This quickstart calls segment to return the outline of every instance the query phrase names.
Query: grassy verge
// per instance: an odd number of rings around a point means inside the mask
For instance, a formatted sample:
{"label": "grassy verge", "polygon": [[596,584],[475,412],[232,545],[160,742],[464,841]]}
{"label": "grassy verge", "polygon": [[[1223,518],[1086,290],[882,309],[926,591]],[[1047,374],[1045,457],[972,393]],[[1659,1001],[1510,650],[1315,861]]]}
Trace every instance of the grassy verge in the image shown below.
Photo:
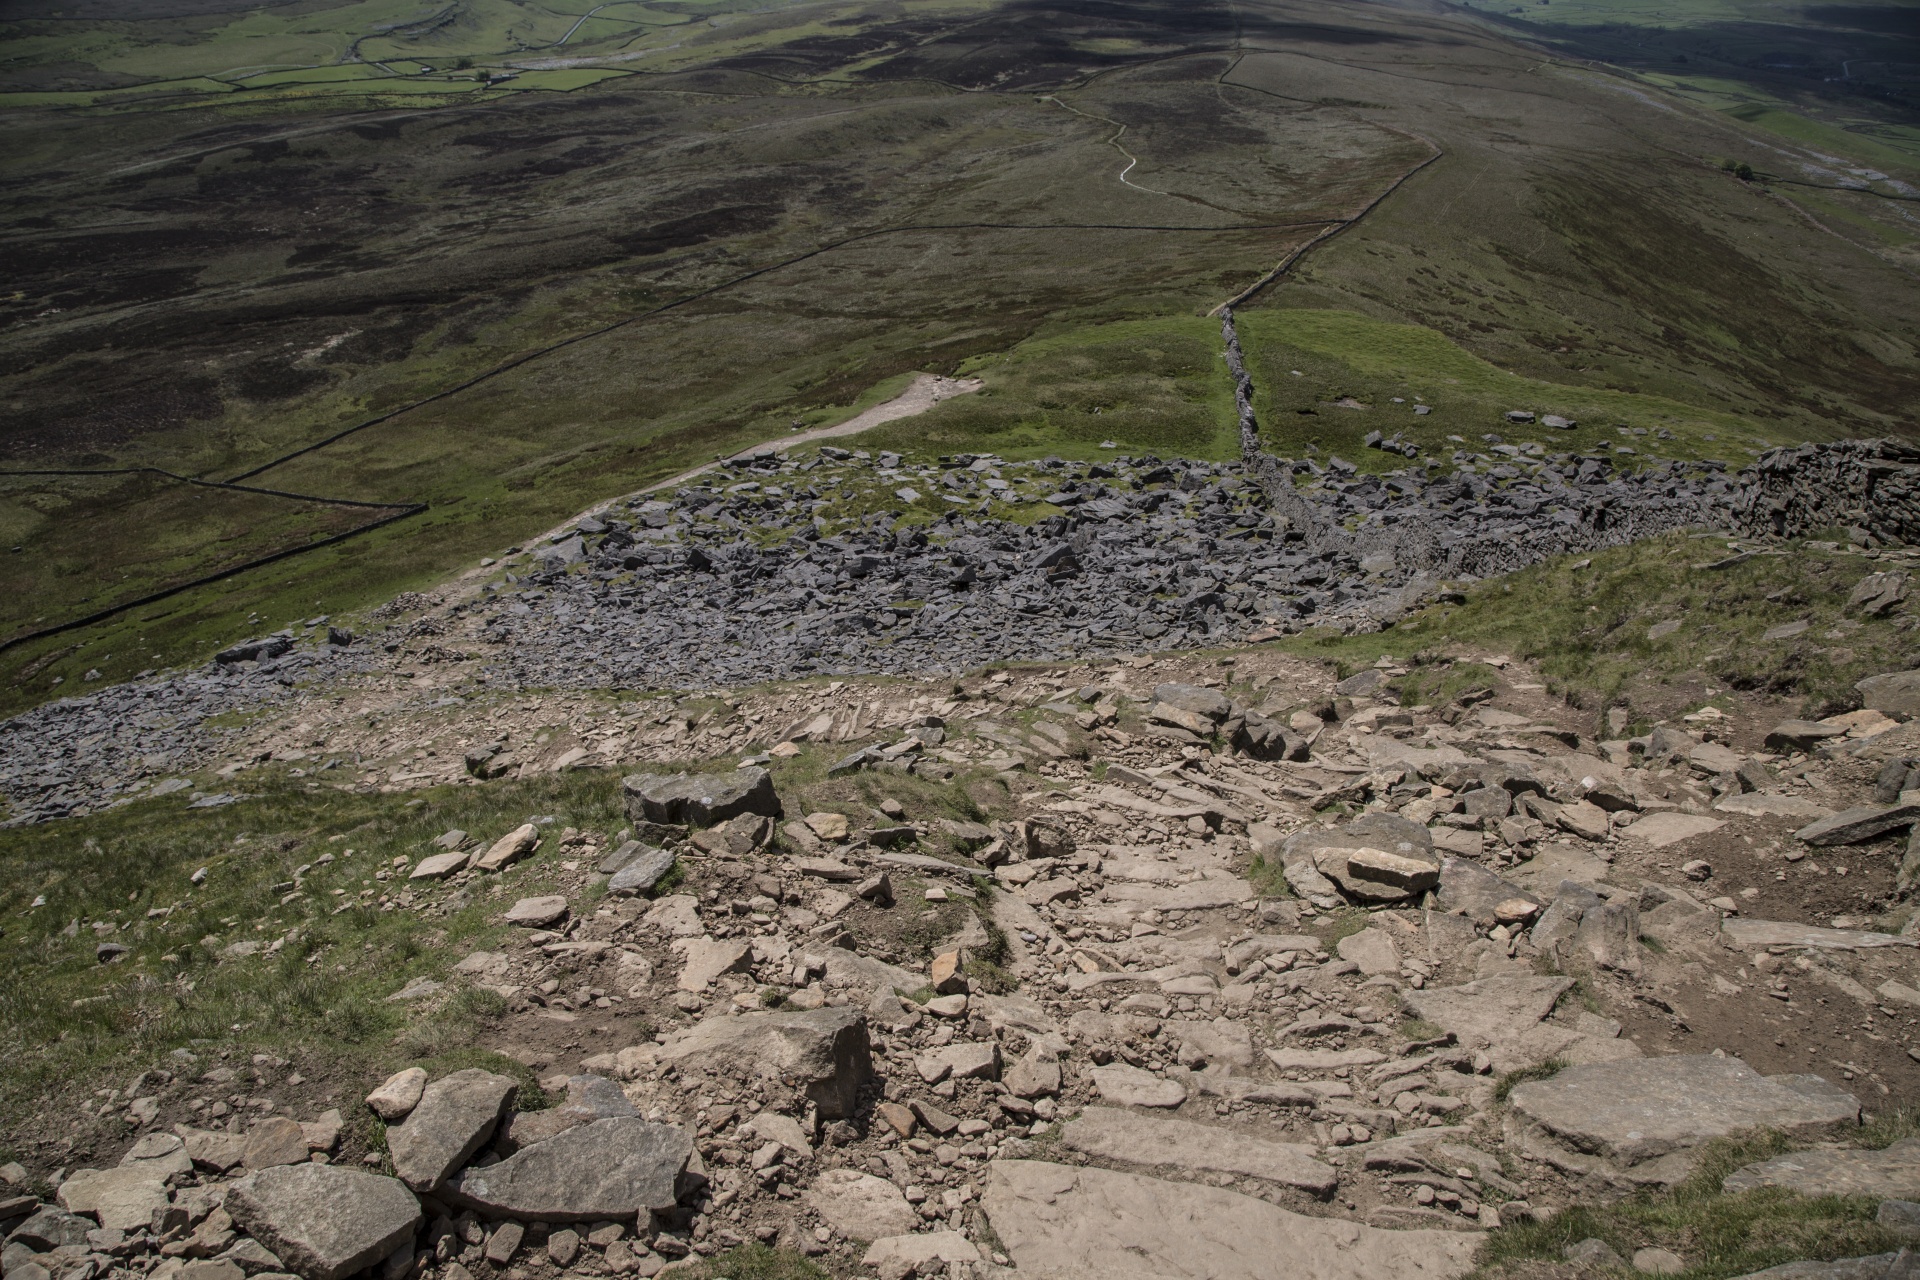
{"label": "grassy verge", "polygon": [[[1803,544],[1722,568],[1702,567],[1730,556],[1728,541],[1677,533],[1619,549],[1559,558],[1509,576],[1466,587],[1462,603],[1438,603],[1377,634],[1350,637],[1310,632],[1282,643],[1284,648],[1356,670],[1386,654],[1413,663],[1402,693],[1416,702],[1437,702],[1491,681],[1496,670],[1478,663],[1453,663],[1437,656],[1444,646],[1466,646],[1537,663],[1552,692],[1584,710],[1660,700],[1657,686],[1704,680],[1708,697],[1716,687],[1801,699],[1804,714],[1822,716],[1859,707],[1854,682],[1874,672],[1909,667],[1920,653],[1908,614],[1869,620],[1846,611],[1846,598],[1862,577],[1885,566],[1852,554],[1815,550]],[[1795,635],[1767,640],[1768,630],[1802,620],[1809,626]],[[1663,622],[1679,622],[1679,629],[1655,636],[1649,632]]]}
{"label": "grassy verge", "polygon": [[1824,1260],[1892,1252],[1905,1241],[1873,1220],[1878,1200],[1862,1197],[1804,1197],[1770,1187],[1732,1195],[1722,1191],[1722,1180],[1740,1166],[1785,1152],[1790,1144],[1777,1134],[1761,1134],[1737,1140],[1723,1140],[1705,1149],[1695,1174],[1668,1192],[1641,1196],[1610,1205],[1579,1205],[1555,1214],[1550,1221],[1503,1227],[1489,1234],[1474,1280],[1528,1275],[1531,1263],[1560,1262],[1567,1247],[1593,1237],[1604,1241],[1625,1259],[1644,1247],[1666,1248],[1686,1261],[1685,1280],[1726,1280],[1799,1259]]}
{"label": "grassy verge", "polygon": [[[477,1032],[505,1011],[502,999],[481,988],[422,1005],[387,1000],[414,977],[441,978],[458,958],[497,942],[502,896],[540,892],[554,863],[547,851],[505,873],[498,882],[454,893],[431,913],[379,906],[380,895],[404,893],[405,879],[384,880],[396,859],[418,860],[434,837],[455,826],[487,839],[530,819],[550,818],[548,846],[566,825],[609,833],[624,825],[616,780],[606,774],[570,773],[469,788],[441,788],[409,797],[315,789],[286,777],[248,778],[252,799],[185,817],[179,796],[148,801],[70,822],[19,829],[0,834],[0,912],[8,922],[0,942],[0,1112],[25,1117],[51,1093],[111,1075],[116,1083],[180,1048],[230,1046],[369,1071],[419,1061],[468,1066]],[[109,964],[96,957],[102,943],[129,948]],[[532,1078],[516,1065],[486,1054],[493,1068]]]}

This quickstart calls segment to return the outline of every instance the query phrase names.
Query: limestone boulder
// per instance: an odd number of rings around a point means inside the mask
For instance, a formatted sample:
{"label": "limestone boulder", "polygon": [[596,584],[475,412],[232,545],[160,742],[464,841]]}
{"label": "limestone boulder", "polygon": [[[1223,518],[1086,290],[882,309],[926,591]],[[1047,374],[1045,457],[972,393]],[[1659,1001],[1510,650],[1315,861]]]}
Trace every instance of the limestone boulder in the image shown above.
{"label": "limestone boulder", "polygon": [[273,1167],[230,1184],[223,1205],[235,1225],[277,1257],[289,1271],[305,1280],[340,1280],[384,1259],[410,1240],[422,1216],[414,1194],[398,1180],[340,1166],[308,1164]]}
{"label": "limestone boulder", "polygon": [[874,1078],[866,1018],[860,1011],[838,1006],[803,1012],[763,1012],[714,1017],[669,1037],[658,1053],[658,1061],[732,1073],[742,1072],[777,1082],[783,1076],[797,1076],[824,1119],[850,1118],[857,1108],[860,1089]]}
{"label": "limestone boulder", "polygon": [[1819,1077],[1807,1075],[1763,1076],[1738,1058],[1701,1055],[1632,1058],[1570,1067],[1547,1079],[1524,1083],[1511,1090],[1510,1103],[1522,1116],[1579,1149],[1634,1164],[1749,1129],[1774,1129],[1799,1137],[1818,1136],[1859,1123],[1860,1103],[1853,1095]]}
{"label": "limestone boulder", "polygon": [[710,827],[747,812],[777,819],[782,810],[769,773],[765,768],[749,767],[728,774],[678,775],[637,774],[623,778],[622,787],[628,817],[636,821]]}
{"label": "limestone boulder", "polygon": [[473,1068],[457,1071],[424,1087],[420,1100],[403,1123],[388,1128],[387,1143],[397,1175],[415,1191],[430,1191],[462,1166],[493,1136],[503,1112],[516,1096],[518,1083],[509,1077]]}
{"label": "limestone boulder", "polygon": [[630,1116],[598,1120],[571,1128],[485,1168],[468,1168],[445,1184],[448,1199],[487,1216],[546,1222],[634,1221],[637,1215],[668,1210],[676,1203],[680,1179],[694,1150],[692,1130]]}

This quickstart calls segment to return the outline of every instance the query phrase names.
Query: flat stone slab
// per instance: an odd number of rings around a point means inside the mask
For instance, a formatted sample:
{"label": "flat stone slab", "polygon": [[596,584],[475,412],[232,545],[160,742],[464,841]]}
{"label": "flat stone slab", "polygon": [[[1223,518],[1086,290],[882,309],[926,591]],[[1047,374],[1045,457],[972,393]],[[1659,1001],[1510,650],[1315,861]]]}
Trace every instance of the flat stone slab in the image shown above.
{"label": "flat stone slab", "polygon": [[1216,1188],[1106,1170],[1029,1161],[995,1161],[990,1167],[982,1206],[1024,1280],[1270,1280],[1435,1280],[1467,1274],[1482,1238],[1479,1233],[1380,1230],[1349,1221],[1304,1216],[1248,1196]]}
{"label": "flat stone slab", "polygon": [[1511,1070],[1548,1061],[1582,1037],[1574,1029],[1542,1024],[1560,997],[1573,984],[1569,978],[1518,975],[1486,978],[1458,986],[1406,992],[1402,998],[1407,1008],[1419,1017],[1455,1034],[1464,1046],[1487,1049],[1499,1070]]}
{"label": "flat stone slab", "polygon": [[1663,848],[1716,830],[1725,825],[1724,821],[1700,815],[1664,811],[1646,815],[1622,830],[1622,834],[1645,843],[1654,848]]}
{"label": "flat stone slab", "polygon": [[916,1267],[930,1261],[973,1263],[983,1261],[979,1249],[960,1231],[945,1231],[891,1236],[875,1240],[862,1258],[863,1265],[877,1269],[887,1263],[905,1263]]}
{"label": "flat stone slab", "polygon": [[1388,1060],[1386,1054],[1366,1049],[1331,1050],[1306,1050],[1268,1049],[1264,1053],[1280,1069],[1329,1070],[1375,1065]]}
{"label": "flat stone slab", "polygon": [[1106,885],[1101,891],[1101,897],[1107,901],[1125,903],[1145,909],[1172,910],[1193,910],[1233,906],[1249,901],[1255,896],[1251,885],[1243,880],[1231,877],[1209,877],[1177,885],[1167,886],[1130,882]]}
{"label": "flat stone slab", "polygon": [[1818,819],[1832,816],[1833,810],[1800,796],[1788,795],[1773,795],[1755,792],[1727,796],[1713,807],[1718,811],[1761,817],[1788,817],[1798,819]]}
{"label": "flat stone slab", "polygon": [[1842,845],[1865,842],[1893,832],[1910,828],[1920,819],[1920,804],[1901,803],[1891,806],[1868,805],[1849,809],[1819,820],[1795,832],[1793,838],[1817,847]]}
{"label": "flat stone slab", "polygon": [[1736,946],[1744,948],[1775,946],[1786,946],[1845,950],[1897,946],[1911,947],[1920,944],[1914,939],[1880,932],[1837,929],[1779,921],[1728,918],[1722,921],[1721,930]]}
{"label": "flat stone slab", "polygon": [[271,1252],[292,1272],[305,1280],[340,1280],[388,1257],[400,1244],[410,1242],[421,1215],[417,1199],[400,1181],[342,1166],[310,1164],[280,1166],[240,1179],[229,1186],[223,1206],[240,1229]]}
{"label": "flat stone slab", "polygon": [[1687,1055],[1628,1059],[1569,1067],[1549,1079],[1527,1082],[1512,1089],[1509,1102],[1521,1114],[1580,1149],[1636,1163],[1748,1129],[1768,1128],[1803,1137],[1859,1121],[1860,1103],[1852,1095],[1818,1077],[1802,1075],[1763,1076],[1739,1058]]}
{"label": "flat stone slab", "polygon": [[404,1122],[388,1127],[387,1139],[396,1174],[415,1191],[429,1191],[461,1167],[493,1135],[503,1111],[516,1095],[518,1084],[513,1078],[469,1067],[428,1084]]}
{"label": "flat stone slab", "polygon": [[683,991],[703,992],[717,977],[745,966],[751,951],[749,944],[739,940],[720,940],[703,937],[674,940],[672,949],[683,954],[684,964],[676,985]]}
{"label": "flat stone slab", "polygon": [[635,1117],[615,1117],[573,1127],[485,1169],[467,1168],[447,1184],[452,1200],[491,1216],[545,1222],[630,1221],[649,1211],[664,1211],[676,1203],[677,1182],[693,1151],[692,1130]]}
{"label": "flat stone slab", "polygon": [[608,891],[617,894],[640,894],[650,892],[676,863],[676,855],[670,850],[641,845],[612,875],[608,883]]}
{"label": "flat stone slab", "polygon": [[1362,974],[1370,976],[1399,974],[1402,961],[1397,945],[1391,935],[1383,929],[1368,928],[1340,939],[1336,946],[1336,950],[1341,959],[1358,963]]}
{"label": "flat stone slab", "polygon": [[1723,1180],[1727,1192],[1739,1192],[1762,1186],[1779,1186],[1805,1196],[1865,1196],[1877,1199],[1920,1200],[1920,1139],[1909,1138],[1880,1151],[1856,1150],[1812,1150],[1795,1152],[1741,1168]]}
{"label": "flat stone slab", "polygon": [[169,1206],[170,1198],[165,1181],[171,1169],[156,1161],[142,1161],[105,1170],[79,1169],[63,1181],[56,1195],[60,1205],[71,1213],[95,1215],[103,1228],[131,1231],[146,1226],[156,1210]]}
{"label": "flat stone slab", "polygon": [[506,923],[530,927],[545,927],[555,923],[567,916],[569,909],[566,898],[559,894],[519,899],[503,916]]}
{"label": "flat stone slab", "polygon": [[891,1181],[851,1169],[842,1168],[824,1171],[805,1195],[806,1203],[824,1220],[844,1235],[853,1239],[872,1241],[909,1233],[920,1223],[919,1214]]}
{"label": "flat stone slab", "polygon": [[1141,1068],[1122,1065],[1094,1068],[1092,1078],[1103,1099],[1121,1106],[1178,1107],[1188,1097],[1186,1088],[1178,1082],[1160,1078]]}
{"label": "flat stone slab", "polygon": [[1238,1131],[1169,1117],[1105,1107],[1089,1107],[1063,1128],[1062,1137],[1067,1146],[1096,1157],[1145,1167],[1168,1166],[1187,1172],[1208,1171],[1241,1174],[1309,1191],[1320,1197],[1331,1193],[1337,1184],[1336,1170],[1314,1158],[1316,1147],[1269,1141]]}
{"label": "flat stone slab", "polygon": [[1826,1262],[1803,1261],[1790,1263],[1740,1277],[1735,1280],[1920,1280],[1920,1253],[1903,1250],[1899,1252]]}

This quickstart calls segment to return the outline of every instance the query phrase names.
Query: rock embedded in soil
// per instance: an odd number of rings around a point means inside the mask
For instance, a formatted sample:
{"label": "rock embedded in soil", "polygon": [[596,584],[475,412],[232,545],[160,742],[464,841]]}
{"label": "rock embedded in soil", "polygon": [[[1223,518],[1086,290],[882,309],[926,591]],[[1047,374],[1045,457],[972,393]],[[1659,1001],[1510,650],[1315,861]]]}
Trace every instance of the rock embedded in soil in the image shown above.
{"label": "rock embedded in soil", "polygon": [[70,1212],[95,1215],[102,1228],[128,1230],[144,1227],[158,1211],[166,1209],[171,1199],[165,1182],[171,1170],[146,1161],[107,1170],[78,1169],[61,1183],[57,1195],[60,1205]]}
{"label": "rock embedded in soil", "polygon": [[1138,1106],[1168,1108],[1177,1107],[1186,1101],[1188,1094],[1184,1086],[1175,1081],[1160,1078],[1140,1068],[1118,1064],[1095,1068],[1090,1074],[1096,1088],[1103,1099],[1118,1106]]}
{"label": "rock embedded in soil", "polygon": [[427,1071],[418,1067],[409,1067],[395,1073],[369,1094],[365,1100],[370,1109],[383,1120],[392,1123],[401,1120],[418,1104],[428,1080]]}
{"label": "rock embedded in soil", "polygon": [[639,845],[612,871],[607,887],[609,892],[616,895],[633,895],[650,893],[675,865],[676,856],[671,850]]}
{"label": "rock embedded in soil", "polygon": [[1433,1231],[1383,1231],[1347,1221],[1303,1216],[1255,1198],[1226,1190],[1089,1167],[1074,1167],[1027,1160],[1001,1160],[991,1164],[981,1206],[1021,1275],[1057,1278],[1096,1276],[1118,1280],[1165,1280],[1169,1275],[1213,1280],[1269,1280],[1281,1265],[1287,1274],[1317,1280],[1445,1280],[1470,1272],[1481,1239],[1477,1234]]}
{"label": "rock embedded in soil", "polygon": [[397,1175],[415,1191],[430,1191],[455,1172],[492,1137],[503,1113],[517,1094],[518,1083],[510,1077],[470,1068],[453,1073],[426,1086],[419,1101],[404,1121],[387,1129],[387,1143]]}
{"label": "rock embedded in soil", "polygon": [[701,1070],[741,1074],[777,1081],[784,1075],[796,1077],[825,1120],[852,1117],[858,1107],[860,1090],[874,1078],[866,1018],[860,1011],[840,1006],[802,1012],[759,1012],[713,1017],[668,1037],[658,1051],[658,1061]]}
{"label": "rock embedded in soil", "polygon": [[858,1240],[871,1241],[912,1232],[919,1224],[919,1215],[897,1187],[890,1181],[851,1169],[842,1168],[824,1171],[805,1195],[805,1201],[820,1217],[843,1235]]}
{"label": "rock embedded in soil", "polygon": [[1589,1064],[1566,1068],[1549,1079],[1524,1082],[1511,1090],[1510,1103],[1519,1114],[1582,1150],[1637,1163],[1749,1129],[1772,1129],[1808,1138],[1859,1123],[1860,1105],[1856,1097],[1814,1075],[1763,1076],[1738,1058],[1707,1055],[1677,1055]]}
{"label": "rock embedded in soil", "polygon": [[302,1280],[341,1280],[385,1258],[410,1240],[422,1214],[413,1193],[395,1179],[332,1165],[302,1164],[264,1170],[230,1184],[223,1205],[238,1227],[269,1250]]}
{"label": "rock embedded in soil", "polygon": [[636,1214],[668,1210],[676,1203],[678,1182],[693,1152],[692,1130],[633,1117],[600,1119],[567,1130],[486,1168],[467,1168],[445,1184],[449,1200],[484,1214],[524,1221],[558,1222],[633,1221]]}
{"label": "rock embedded in soil", "polygon": [[1865,1196],[1893,1200],[1920,1200],[1920,1139],[1907,1138],[1883,1150],[1815,1149],[1790,1153],[1743,1167],[1726,1177],[1722,1188],[1731,1194],[1762,1186],[1780,1187],[1804,1196]]}
{"label": "rock embedded in soil", "polygon": [[736,770],[730,775],[677,775],[635,774],[622,779],[622,789],[629,818],[639,821],[708,827],[747,812],[777,818],[782,810],[768,771],[756,766]]}
{"label": "rock embedded in soil", "polygon": [[1239,1174],[1305,1190],[1317,1196],[1329,1195],[1337,1184],[1337,1171],[1315,1159],[1317,1147],[1269,1141],[1233,1129],[1203,1125],[1175,1118],[1094,1105],[1061,1128],[1063,1144],[1097,1158],[1148,1168],[1167,1165],[1187,1173],[1212,1172]]}

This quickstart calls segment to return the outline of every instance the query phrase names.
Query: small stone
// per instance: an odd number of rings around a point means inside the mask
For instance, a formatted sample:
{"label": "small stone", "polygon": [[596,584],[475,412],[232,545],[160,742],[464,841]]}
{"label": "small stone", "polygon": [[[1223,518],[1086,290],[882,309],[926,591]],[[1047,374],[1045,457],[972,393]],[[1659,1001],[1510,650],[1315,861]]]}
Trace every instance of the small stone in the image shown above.
{"label": "small stone", "polygon": [[1631,1264],[1636,1271],[1652,1275],[1673,1275],[1683,1273],[1687,1268],[1683,1259],[1669,1250],[1656,1247],[1643,1247],[1633,1254]]}
{"label": "small stone", "polygon": [[427,1072],[418,1067],[410,1067],[394,1074],[366,1097],[366,1104],[384,1121],[393,1122],[403,1119],[418,1103],[428,1080]]}
{"label": "small stone", "polygon": [[804,819],[805,823],[818,839],[828,842],[842,842],[846,840],[849,832],[848,820],[845,815],[831,812],[820,812],[807,815]]}
{"label": "small stone", "polygon": [[1564,1260],[1588,1267],[1619,1267],[1624,1265],[1624,1261],[1612,1247],[1597,1238],[1590,1237],[1564,1248],[1562,1252]]}
{"label": "small stone", "polygon": [[255,1170],[304,1162],[308,1159],[310,1150],[304,1129],[296,1121],[280,1116],[269,1116],[259,1121],[248,1131],[243,1163],[249,1169]]}
{"label": "small stone", "polygon": [[484,1251],[485,1259],[497,1266],[506,1266],[518,1250],[525,1234],[525,1228],[519,1223],[510,1221],[502,1224],[494,1230],[487,1240]]}
{"label": "small stone", "polygon": [[875,1114],[902,1138],[908,1138],[912,1136],[918,1120],[910,1108],[899,1103],[881,1102],[876,1105]]}
{"label": "small stone", "polygon": [[496,840],[485,852],[479,854],[473,859],[472,866],[484,872],[496,872],[525,857],[536,849],[540,841],[539,831],[535,825],[528,822]]}
{"label": "small stone", "polygon": [[580,1252],[581,1239],[578,1233],[570,1229],[561,1229],[550,1234],[547,1243],[547,1253],[549,1258],[556,1267],[565,1268],[571,1265]]}
{"label": "small stone", "polygon": [[519,899],[508,911],[502,919],[508,924],[534,928],[545,928],[565,918],[570,913],[566,898],[560,894]]}

